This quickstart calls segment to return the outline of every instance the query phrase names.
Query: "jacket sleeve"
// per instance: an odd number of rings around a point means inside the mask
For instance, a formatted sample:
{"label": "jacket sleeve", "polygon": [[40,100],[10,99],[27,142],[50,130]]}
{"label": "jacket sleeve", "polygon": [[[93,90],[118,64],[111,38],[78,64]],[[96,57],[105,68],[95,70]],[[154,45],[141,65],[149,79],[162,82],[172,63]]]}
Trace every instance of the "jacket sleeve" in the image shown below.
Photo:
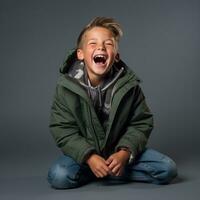
{"label": "jacket sleeve", "polygon": [[149,108],[146,103],[145,98],[141,89],[138,84],[134,90],[134,93],[133,98],[134,98],[131,111],[130,114],[131,114],[129,122],[127,127],[125,130],[125,132],[120,139],[116,147],[116,152],[121,147],[125,147],[129,149],[131,153],[134,158],[145,149],[147,142],[153,128],[153,116]]}
{"label": "jacket sleeve", "polygon": [[86,157],[90,152],[95,151],[95,149],[92,145],[87,142],[85,138],[81,135],[79,128],[76,121],[67,104],[66,98],[64,98],[63,89],[61,86],[57,86],[56,91],[54,98],[53,104],[51,108],[50,120],[50,124],[49,126],[53,137],[57,145],[62,151],[65,155],[72,157],[75,161],[79,163],[79,164],[84,162]]}

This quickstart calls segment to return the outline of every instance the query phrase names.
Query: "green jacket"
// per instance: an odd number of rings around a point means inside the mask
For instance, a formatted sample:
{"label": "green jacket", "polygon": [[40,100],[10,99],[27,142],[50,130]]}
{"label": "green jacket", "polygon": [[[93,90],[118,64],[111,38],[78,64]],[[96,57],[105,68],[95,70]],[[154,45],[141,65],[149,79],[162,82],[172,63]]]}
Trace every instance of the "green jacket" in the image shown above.
{"label": "green jacket", "polygon": [[[72,157],[77,163],[83,163],[89,152],[95,151],[100,155],[106,158],[113,153],[120,147],[127,147],[131,151],[133,156],[136,157],[139,153],[143,151],[145,147],[153,126],[153,117],[145,101],[145,98],[139,85],[139,81],[134,72],[133,72],[121,61],[117,64],[125,67],[125,72],[123,76],[118,79],[113,88],[112,94],[111,107],[108,123],[106,131],[105,132],[97,116],[90,98],[84,88],[75,80],[67,75],[63,69],[58,81],[55,94],[51,110],[50,121],[50,130],[57,145],[65,155]],[[63,68],[67,69],[70,64],[70,55],[65,62]]]}

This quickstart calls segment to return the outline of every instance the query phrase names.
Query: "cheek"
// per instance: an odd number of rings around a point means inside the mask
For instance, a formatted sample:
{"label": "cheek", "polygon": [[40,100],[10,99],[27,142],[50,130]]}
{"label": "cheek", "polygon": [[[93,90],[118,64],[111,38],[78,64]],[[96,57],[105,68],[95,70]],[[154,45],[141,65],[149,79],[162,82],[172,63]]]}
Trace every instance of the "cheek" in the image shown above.
{"label": "cheek", "polygon": [[94,48],[89,47],[91,48],[89,48],[85,51],[85,55],[88,57],[92,55],[94,50],[92,49]]}
{"label": "cheek", "polygon": [[109,47],[108,51],[110,55],[115,55],[113,56],[117,55],[117,49],[114,47],[110,48]]}
{"label": "cheek", "polygon": [[113,51],[111,52],[110,53],[110,57],[113,61],[116,57],[117,55],[117,53]]}

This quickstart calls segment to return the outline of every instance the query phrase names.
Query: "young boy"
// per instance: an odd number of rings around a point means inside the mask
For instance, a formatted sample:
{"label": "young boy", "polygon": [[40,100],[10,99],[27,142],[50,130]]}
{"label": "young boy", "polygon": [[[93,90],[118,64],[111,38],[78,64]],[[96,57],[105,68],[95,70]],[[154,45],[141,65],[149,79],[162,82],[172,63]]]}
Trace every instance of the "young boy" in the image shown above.
{"label": "young boy", "polygon": [[69,55],[63,65],[60,71],[61,75],[58,81],[55,95],[51,111],[50,129],[58,147],[62,150],[63,154],[52,166],[49,170],[48,176],[48,180],[52,187],[57,188],[71,188],[78,187],[93,180],[102,178],[109,179],[118,179],[130,181],[139,181],[160,184],[167,184],[177,175],[176,164],[168,157],[154,150],[145,147],[148,139],[153,127],[153,120],[152,115],[145,101],[145,98],[139,84],[139,80],[135,74],[119,57],[118,46],[119,40],[122,35],[122,31],[119,24],[113,18],[97,17],[83,29],[78,38],[76,50]]}

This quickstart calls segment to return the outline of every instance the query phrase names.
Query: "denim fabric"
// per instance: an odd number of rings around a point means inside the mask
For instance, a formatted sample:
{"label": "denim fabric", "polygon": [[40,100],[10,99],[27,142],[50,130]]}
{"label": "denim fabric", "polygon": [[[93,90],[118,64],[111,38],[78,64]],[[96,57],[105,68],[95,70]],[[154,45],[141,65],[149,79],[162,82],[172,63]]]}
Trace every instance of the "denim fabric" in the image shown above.
{"label": "denim fabric", "polygon": [[[124,174],[120,177],[115,177],[109,176],[104,179],[109,180],[114,180],[135,181],[146,182],[150,183],[161,184],[168,184],[172,179],[176,177],[177,173],[177,170],[175,162],[167,156],[159,152],[152,149],[147,149],[139,156],[138,156],[134,163],[130,164],[125,167]],[[86,164],[80,165],[71,158],[67,156],[63,155],[57,159],[49,170],[48,175],[48,181],[52,187],[59,189],[72,188],[78,187],[96,179],[90,169]]]}

